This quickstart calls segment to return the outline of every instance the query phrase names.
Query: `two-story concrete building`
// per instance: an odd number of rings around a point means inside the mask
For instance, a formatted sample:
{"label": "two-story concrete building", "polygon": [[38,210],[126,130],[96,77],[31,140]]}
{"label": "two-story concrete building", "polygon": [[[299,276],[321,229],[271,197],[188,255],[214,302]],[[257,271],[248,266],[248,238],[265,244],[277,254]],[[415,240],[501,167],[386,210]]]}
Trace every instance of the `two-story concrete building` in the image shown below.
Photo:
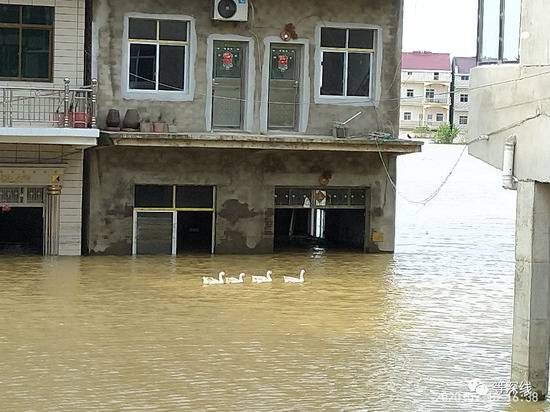
{"label": "two-story concrete building", "polygon": [[[122,1],[94,0],[93,5],[93,70],[99,79],[99,124],[102,129],[101,146],[87,151],[86,160],[88,174],[87,249],[91,254],[178,254],[189,250],[222,253],[265,253],[310,238],[363,251],[394,251],[395,193],[390,180],[396,179],[396,156],[421,150],[419,143],[394,139],[398,132],[399,110],[399,81],[402,29],[402,0],[378,1],[347,0],[342,2],[312,1],[271,3],[265,0]],[[120,125],[111,115],[115,109],[127,121]]]}
{"label": "two-story concrete building", "polygon": [[84,81],[85,0],[57,0],[15,1],[0,1],[0,253],[33,253],[49,255],[79,255],[81,252],[83,149],[96,145],[99,132],[95,127],[95,83]]}
{"label": "two-story concrete building", "polygon": [[501,1],[481,0],[480,7],[478,59],[479,66],[472,70],[470,93],[470,153],[495,167],[503,169],[503,183],[506,188],[517,189],[516,262],[512,364],[512,382],[530,382],[541,398],[547,395],[549,371],[550,307],[550,140],[547,133],[550,128],[550,32],[548,28],[549,2],[545,0],[513,1]]}
{"label": "two-story concrete building", "polygon": [[459,135],[457,140],[464,141],[467,137],[468,133],[469,115],[469,96],[470,74],[471,69],[476,66],[476,57],[453,57],[452,66],[451,107],[450,122],[459,129]]}
{"label": "two-story concrete building", "polygon": [[414,52],[403,52],[402,57],[401,90],[400,135],[407,135],[419,127],[427,127],[431,129],[436,129],[441,125],[449,122],[450,93],[452,80],[450,55],[446,53],[434,53],[426,51],[418,51]]}

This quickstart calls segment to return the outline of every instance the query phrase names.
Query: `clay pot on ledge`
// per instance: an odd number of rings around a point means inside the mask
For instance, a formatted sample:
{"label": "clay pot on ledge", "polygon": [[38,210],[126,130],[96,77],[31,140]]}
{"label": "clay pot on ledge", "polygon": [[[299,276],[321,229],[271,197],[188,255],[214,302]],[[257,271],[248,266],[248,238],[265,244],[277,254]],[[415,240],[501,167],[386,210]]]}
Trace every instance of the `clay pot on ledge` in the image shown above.
{"label": "clay pot on ledge", "polygon": [[140,127],[140,123],[141,121],[139,113],[136,109],[128,109],[126,112],[124,119],[123,124],[124,129],[131,129],[137,131],[139,131]]}
{"label": "clay pot on ledge", "polygon": [[108,113],[106,118],[106,122],[107,130],[115,131],[119,131],[120,129],[120,123],[121,121],[120,114],[119,110],[115,109],[110,109]]}

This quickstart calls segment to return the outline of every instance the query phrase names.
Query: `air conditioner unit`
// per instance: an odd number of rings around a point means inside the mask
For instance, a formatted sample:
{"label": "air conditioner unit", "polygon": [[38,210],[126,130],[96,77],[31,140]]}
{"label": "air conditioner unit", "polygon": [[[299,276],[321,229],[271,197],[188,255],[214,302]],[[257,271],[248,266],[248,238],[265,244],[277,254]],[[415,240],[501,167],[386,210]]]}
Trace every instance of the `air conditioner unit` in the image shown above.
{"label": "air conditioner unit", "polygon": [[220,21],[239,21],[244,22],[248,21],[248,0],[214,0],[213,6],[213,19]]}

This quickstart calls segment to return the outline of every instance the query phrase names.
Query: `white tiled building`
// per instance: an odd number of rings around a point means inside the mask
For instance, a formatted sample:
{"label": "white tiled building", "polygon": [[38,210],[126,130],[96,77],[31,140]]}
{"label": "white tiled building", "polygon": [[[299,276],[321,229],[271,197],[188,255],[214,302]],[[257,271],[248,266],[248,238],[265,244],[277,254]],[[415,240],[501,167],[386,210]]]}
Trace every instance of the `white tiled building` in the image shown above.
{"label": "white tiled building", "polygon": [[81,251],[83,149],[97,144],[98,131],[95,127],[95,94],[91,85],[84,86],[85,0],[0,0],[0,53],[2,60],[0,67],[0,252],[33,253],[49,255],[79,255]]}
{"label": "white tiled building", "polygon": [[435,53],[422,51],[418,52],[403,53],[402,59],[401,88],[400,131],[400,135],[405,135],[410,133],[419,126],[427,126],[434,129],[449,121],[450,91],[452,77],[450,55],[446,53]]}
{"label": "white tiled building", "polygon": [[454,124],[460,131],[459,137],[462,141],[468,133],[470,96],[469,90],[470,84],[470,71],[476,64],[476,59],[473,57],[455,57],[453,60],[454,97],[452,109],[451,109],[453,113],[452,120]]}

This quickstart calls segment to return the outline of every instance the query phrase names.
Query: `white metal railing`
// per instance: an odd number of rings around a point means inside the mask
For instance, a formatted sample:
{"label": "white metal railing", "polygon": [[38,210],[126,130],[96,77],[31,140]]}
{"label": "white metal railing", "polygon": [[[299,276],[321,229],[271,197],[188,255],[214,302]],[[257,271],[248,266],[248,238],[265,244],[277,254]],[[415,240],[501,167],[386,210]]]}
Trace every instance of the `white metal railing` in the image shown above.
{"label": "white metal railing", "polygon": [[69,79],[65,79],[63,87],[53,88],[0,86],[0,127],[44,127],[67,128],[96,128],[97,102],[97,81],[93,79],[90,86],[71,88]]}
{"label": "white metal railing", "polygon": [[446,97],[440,97],[428,98],[429,97],[425,98],[425,102],[428,104],[445,104],[445,105],[449,104],[449,99]]}

